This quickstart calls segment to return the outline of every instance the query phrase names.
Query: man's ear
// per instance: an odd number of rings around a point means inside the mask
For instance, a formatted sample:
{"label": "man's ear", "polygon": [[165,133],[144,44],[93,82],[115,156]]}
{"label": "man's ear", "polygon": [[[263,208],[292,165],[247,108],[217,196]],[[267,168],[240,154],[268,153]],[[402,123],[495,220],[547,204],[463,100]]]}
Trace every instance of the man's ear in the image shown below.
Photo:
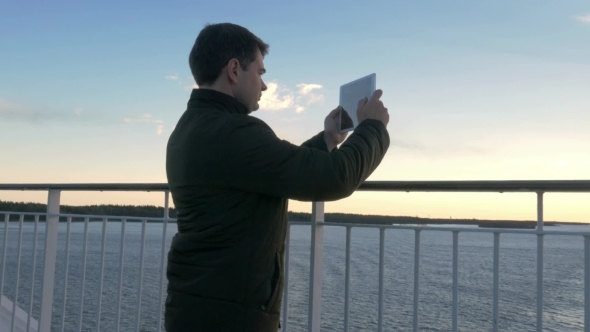
{"label": "man's ear", "polygon": [[229,61],[226,67],[227,76],[230,83],[231,84],[235,84],[237,83],[241,68],[238,60],[234,58]]}

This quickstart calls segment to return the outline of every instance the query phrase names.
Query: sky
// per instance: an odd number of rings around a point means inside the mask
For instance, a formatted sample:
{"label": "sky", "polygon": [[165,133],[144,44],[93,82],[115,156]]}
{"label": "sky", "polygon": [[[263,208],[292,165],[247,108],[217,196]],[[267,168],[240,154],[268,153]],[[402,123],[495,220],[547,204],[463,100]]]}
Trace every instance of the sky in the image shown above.
{"label": "sky", "polygon": [[[370,2],[350,1],[229,1],[31,2],[3,1],[0,6],[0,183],[166,183],[165,152],[168,137],[185,109],[194,82],[188,64],[188,54],[200,30],[208,23],[230,22],[243,25],[271,45],[265,61],[267,90],[263,95],[261,110],[253,114],[270,124],[278,136],[298,145],[323,129],[323,118],[338,105],[339,86],[369,73],[377,74],[377,87],[384,92],[382,99],[389,111],[391,146],[384,160],[368,180],[513,180],[590,179],[590,28],[590,2],[578,0],[492,1],[409,1],[379,0]],[[325,204],[328,212],[399,215],[446,218],[536,219],[535,194],[374,193],[358,192],[346,199]],[[546,194],[545,220],[590,221],[590,194]],[[62,193],[62,204],[163,204],[163,193]],[[0,199],[44,202],[46,192],[9,192],[0,192]],[[291,211],[310,211],[311,204],[291,201]]]}

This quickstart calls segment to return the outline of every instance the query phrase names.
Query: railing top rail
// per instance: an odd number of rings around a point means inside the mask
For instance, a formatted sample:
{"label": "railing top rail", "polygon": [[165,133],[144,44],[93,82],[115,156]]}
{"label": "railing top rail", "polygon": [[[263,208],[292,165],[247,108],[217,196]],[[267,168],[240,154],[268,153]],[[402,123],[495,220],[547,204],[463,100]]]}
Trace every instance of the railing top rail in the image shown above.
{"label": "railing top rail", "polygon": [[4,184],[0,184],[0,190],[36,191],[56,190],[69,191],[148,191],[148,192],[152,191],[161,192],[170,190],[168,184],[164,183],[38,183]]}
{"label": "railing top rail", "polygon": [[[362,184],[357,190],[362,191],[420,192],[590,192],[590,180],[487,180],[483,181],[368,181]],[[135,191],[160,192],[169,191],[168,183],[65,183],[61,184],[55,183],[31,183],[29,184],[0,184],[0,190],[36,191],[45,190],[80,191]]]}
{"label": "railing top rail", "polygon": [[590,192],[590,180],[490,180],[480,181],[370,181],[364,183],[358,190],[367,191],[430,192]]}

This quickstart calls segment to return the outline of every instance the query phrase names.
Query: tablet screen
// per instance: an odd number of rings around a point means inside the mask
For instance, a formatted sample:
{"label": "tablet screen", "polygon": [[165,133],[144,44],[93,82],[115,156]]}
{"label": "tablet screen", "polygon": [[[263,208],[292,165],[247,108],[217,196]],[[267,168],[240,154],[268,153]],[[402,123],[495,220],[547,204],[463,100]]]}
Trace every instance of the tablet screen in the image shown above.
{"label": "tablet screen", "polygon": [[340,119],[340,130],[345,132],[352,130],[358,125],[358,118],[357,114],[358,102],[365,97],[369,99],[375,90],[375,73],[341,86],[340,93],[340,105],[342,108]]}

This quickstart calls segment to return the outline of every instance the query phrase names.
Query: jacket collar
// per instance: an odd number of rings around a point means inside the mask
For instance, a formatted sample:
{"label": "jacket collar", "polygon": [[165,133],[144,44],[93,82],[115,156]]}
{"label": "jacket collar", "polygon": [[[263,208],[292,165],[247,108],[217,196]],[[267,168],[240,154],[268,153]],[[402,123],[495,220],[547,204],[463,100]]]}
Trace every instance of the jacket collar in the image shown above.
{"label": "jacket collar", "polygon": [[199,88],[193,90],[188,104],[189,108],[195,108],[202,107],[206,105],[231,113],[248,114],[249,112],[247,108],[235,98],[227,94],[215,90]]}

